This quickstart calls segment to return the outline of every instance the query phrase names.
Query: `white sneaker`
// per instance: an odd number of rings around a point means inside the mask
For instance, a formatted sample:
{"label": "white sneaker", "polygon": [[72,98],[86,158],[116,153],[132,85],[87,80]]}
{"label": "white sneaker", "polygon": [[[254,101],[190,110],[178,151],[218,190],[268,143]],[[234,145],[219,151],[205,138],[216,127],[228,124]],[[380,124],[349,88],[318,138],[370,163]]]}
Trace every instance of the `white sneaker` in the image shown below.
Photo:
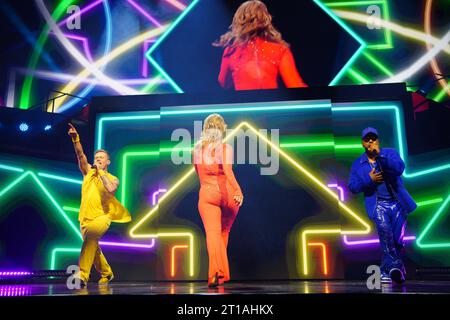
{"label": "white sneaker", "polygon": [[400,269],[396,268],[392,268],[389,273],[390,277],[395,283],[399,284],[403,284],[405,281],[405,279],[403,273]]}
{"label": "white sneaker", "polygon": [[380,279],[381,283],[386,284],[391,284],[392,282],[391,278],[386,274],[382,274]]}

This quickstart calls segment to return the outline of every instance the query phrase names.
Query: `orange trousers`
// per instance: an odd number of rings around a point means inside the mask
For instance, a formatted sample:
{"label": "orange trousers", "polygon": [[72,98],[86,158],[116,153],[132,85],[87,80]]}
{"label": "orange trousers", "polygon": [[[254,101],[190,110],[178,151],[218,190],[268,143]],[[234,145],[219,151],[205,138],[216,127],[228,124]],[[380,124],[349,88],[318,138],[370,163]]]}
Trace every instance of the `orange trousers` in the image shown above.
{"label": "orange trousers", "polygon": [[219,276],[223,276],[224,281],[230,281],[230,273],[227,252],[228,242],[230,230],[239,210],[233,199],[233,193],[230,188],[213,184],[202,184],[200,188],[198,207],[200,215],[202,219],[206,235],[206,240],[209,259],[209,267],[208,276],[210,280],[218,271]]}

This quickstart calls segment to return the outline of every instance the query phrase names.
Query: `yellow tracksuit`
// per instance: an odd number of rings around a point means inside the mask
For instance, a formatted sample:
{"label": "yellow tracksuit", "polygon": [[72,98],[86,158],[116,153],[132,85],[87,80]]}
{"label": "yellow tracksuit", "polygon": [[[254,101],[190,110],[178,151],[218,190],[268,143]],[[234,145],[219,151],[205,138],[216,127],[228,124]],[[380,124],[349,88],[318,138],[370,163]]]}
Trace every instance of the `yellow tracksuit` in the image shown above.
{"label": "yellow tracksuit", "polygon": [[[79,259],[80,277],[87,282],[90,276],[90,271],[93,264],[102,277],[106,277],[112,274],[112,270],[102,252],[99,246],[99,240],[109,228],[111,221],[122,223],[131,221],[131,216],[127,209],[109,192],[105,188],[102,181],[96,170],[92,168],[83,179],[82,190],[81,205],[79,215],[79,219],[83,241]],[[109,173],[105,172],[108,178],[112,181],[117,178]]]}

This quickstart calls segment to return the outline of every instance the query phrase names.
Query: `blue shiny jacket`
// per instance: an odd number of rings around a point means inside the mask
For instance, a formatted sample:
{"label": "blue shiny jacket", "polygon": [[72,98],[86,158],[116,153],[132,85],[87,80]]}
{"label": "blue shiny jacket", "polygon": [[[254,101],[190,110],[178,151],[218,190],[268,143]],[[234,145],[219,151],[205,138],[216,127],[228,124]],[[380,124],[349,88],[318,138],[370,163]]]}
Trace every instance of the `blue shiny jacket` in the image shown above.
{"label": "blue shiny jacket", "polygon": [[[384,172],[383,176],[386,183],[390,185],[395,196],[404,210],[409,213],[415,210],[417,206],[415,202],[404,187],[401,176],[405,168],[405,164],[395,149],[387,148],[381,148],[378,160]],[[369,218],[373,219],[375,209],[377,200],[376,188],[377,184],[371,180],[369,173],[372,169],[369,163],[366,153],[364,153],[352,164],[348,188],[355,194],[363,192],[365,197],[365,205]]]}

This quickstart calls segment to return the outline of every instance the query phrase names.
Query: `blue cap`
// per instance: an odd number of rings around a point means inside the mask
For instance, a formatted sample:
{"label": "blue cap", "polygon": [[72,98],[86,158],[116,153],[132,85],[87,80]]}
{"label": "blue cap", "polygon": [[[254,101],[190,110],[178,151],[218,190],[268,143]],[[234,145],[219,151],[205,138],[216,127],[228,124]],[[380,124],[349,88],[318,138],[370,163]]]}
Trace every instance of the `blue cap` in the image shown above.
{"label": "blue cap", "polygon": [[364,139],[365,137],[366,136],[371,133],[374,134],[378,137],[378,133],[376,129],[371,127],[369,127],[365,128],[362,132],[362,134],[361,138]]}

